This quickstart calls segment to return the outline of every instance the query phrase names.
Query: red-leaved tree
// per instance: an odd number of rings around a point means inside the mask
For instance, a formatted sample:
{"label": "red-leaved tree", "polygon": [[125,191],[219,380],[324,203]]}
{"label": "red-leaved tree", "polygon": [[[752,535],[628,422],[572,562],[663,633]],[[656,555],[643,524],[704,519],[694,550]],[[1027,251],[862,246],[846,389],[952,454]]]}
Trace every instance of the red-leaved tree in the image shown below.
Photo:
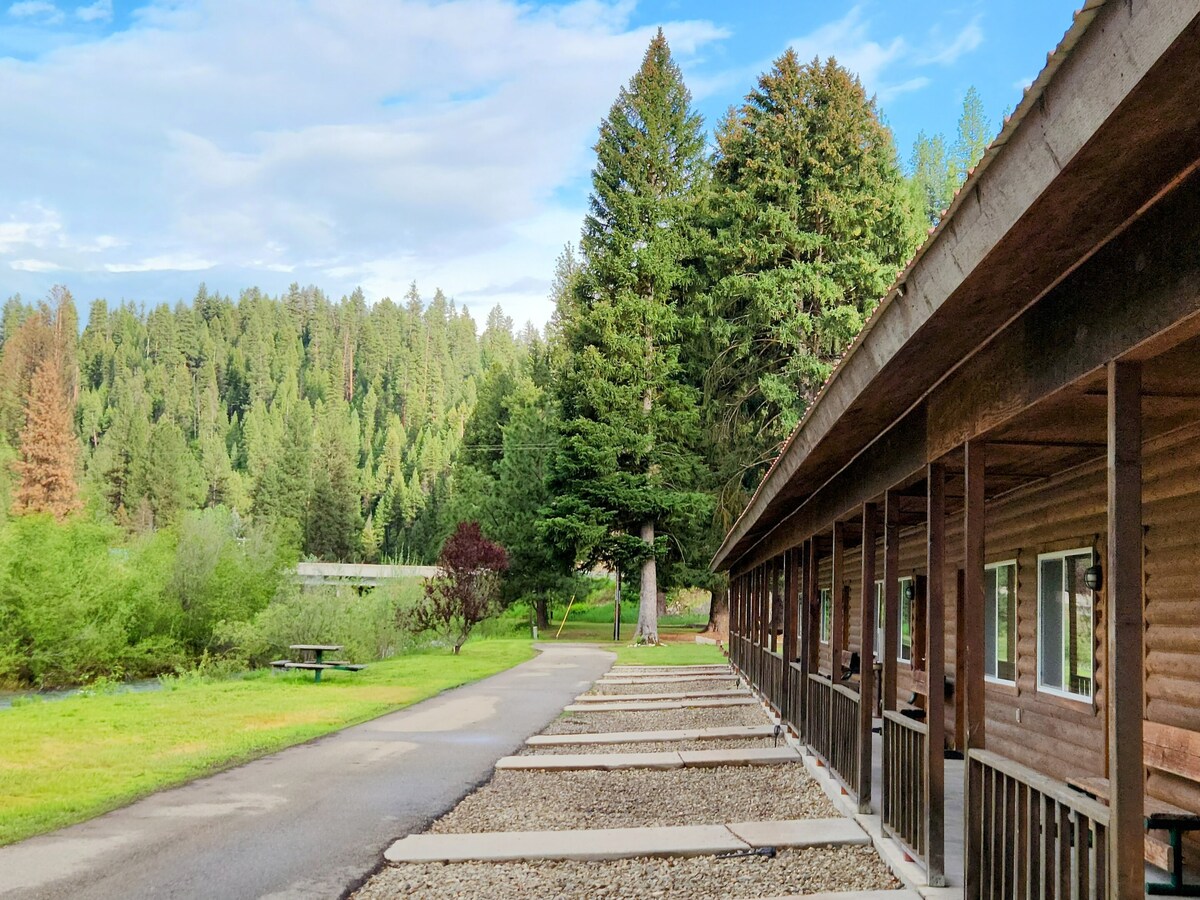
{"label": "red-leaved tree", "polygon": [[501,545],[487,539],[476,522],[460,522],[443,547],[438,560],[439,574],[426,581],[424,602],[417,609],[417,624],[422,630],[434,629],[453,643],[453,652],[457,655],[476,624],[496,611],[501,581],[509,565],[506,551]]}

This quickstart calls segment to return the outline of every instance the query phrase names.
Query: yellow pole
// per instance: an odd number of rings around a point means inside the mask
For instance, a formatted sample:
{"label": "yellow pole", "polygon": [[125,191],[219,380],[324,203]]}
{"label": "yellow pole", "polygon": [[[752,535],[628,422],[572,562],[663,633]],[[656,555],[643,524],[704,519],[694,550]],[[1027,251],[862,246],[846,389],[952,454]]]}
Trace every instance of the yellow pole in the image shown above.
{"label": "yellow pole", "polygon": [[556,635],[556,640],[558,639],[565,624],[571,608],[572,608],[575,597],[574,593],[564,614],[563,620],[560,622],[560,626]]}

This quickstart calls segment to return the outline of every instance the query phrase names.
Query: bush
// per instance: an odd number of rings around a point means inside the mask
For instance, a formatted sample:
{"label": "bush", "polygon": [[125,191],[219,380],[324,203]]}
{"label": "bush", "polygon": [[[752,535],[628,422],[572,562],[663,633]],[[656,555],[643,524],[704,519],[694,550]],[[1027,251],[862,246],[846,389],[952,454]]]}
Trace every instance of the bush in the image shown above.
{"label": "bush", "polygon": [[384,659],[412,648],[417,641],[397,624],[421,598],[421,582],[417,579],[396,579],[360,596],[350,590],[340,593],[334,588],[305,589],[289,584],[275,599],[248,621],[222,623],[216,630],[217,640],[235,657],[251,665],[261,666],[274,659],[287,658],[289,645],[300,643],[331,643],[343,645],[345,657],[357,662]]}

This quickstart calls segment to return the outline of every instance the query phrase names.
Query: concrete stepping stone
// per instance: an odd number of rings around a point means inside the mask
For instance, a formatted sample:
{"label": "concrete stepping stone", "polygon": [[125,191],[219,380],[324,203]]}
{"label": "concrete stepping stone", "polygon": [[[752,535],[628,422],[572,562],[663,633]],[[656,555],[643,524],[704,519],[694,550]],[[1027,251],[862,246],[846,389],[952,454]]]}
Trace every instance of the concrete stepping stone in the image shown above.
{"label": "concrete stepping stone", "polygon": [[903,889],[897,890],[877,890],[834,892],[824,892],[817,894],[793,895],[786,895],[768,898],[760,898],[760,900],[922,900],[921,895],[914,891]]}
{"label": "concrete stepping stone", "polygon": [[756,705],[758,701],[752,696],[740,692],[735,696],[724,698],[701,698],[690,700],[680,700],[640,702],[628,701],[610,702],[612,701],[574,703],[565,707],[563,712],[621,712],[654,711],[695,708],[742,706]]}
{"label": "concrete stepping stone", "polygon": [[394,863],[431,862],[549,860],[612,860],[646,856],[700,856],[748,849],[748,845],[736,838],[723,824],[653,828],[596,829],[568,831],[496,832],[469,834],[428,834],[410,835],[395,842],[384,854],[387,861]]}
{"label": "concrete stepping stone", "polygon": [[567,771],[641,769],[675,769],[687,767],[711,767],[788,764],[802,762],[803,756],[791,746],[772,748],[756,748],[689,751],[669,751],[634,753],[536,755],[503,757],[495,765],[496,770],[545,771]]}
{"label": "concrete stepping stone", "polygon": [[647,742],[737,739],[774,736],[774,725],[756,725],[651,731],[637,731],[575,734],[533,735],[525,743],[530,746],[561,746],[618,744]]}
{"label": "concrete stepping stone", "polygon": [[853,820],[840,818],[708,825],[545,831],[409,835],[393,843],[383,856],[391,863],[545,860],[609,860],[645,857],[713,855],[764,846],[787,847],[806,847],[870,843],[870,839]]}
{"label": "concrete stepping stone", "polygon": [[706,665],[674,666],[614,666],[609,670],[608,675],[625,675],[686,674],[732,674],[733,670],[731,666],[720,664],[708,664]]}
{"label": "concrete stepping stone", "polygon": [[602,702],[620,702],[643,701],[648,702],[672,700],[682,700],[708,698],[724,698],[742,696],[752,696],[747,690],[699,690],[695,691],[637,694],[585,694],[575,697],[575,703]]}
{"label": "concrete stepping stone", "polygon": [[768,846],[798,848],[833,845],[871,845],[871,838],[854,820],[840,817],[821,819],[800,819],[733,823],[726,826],[734,835],[752,847]]}
{"label": "concrete stepping stone", "polygon": [[595,684],[602,685],[626,685],[667,684],[692,682],[707,683],[720,683],[739,680],[738,676],[731,674],[672,675],[654,676],[603,676]]}

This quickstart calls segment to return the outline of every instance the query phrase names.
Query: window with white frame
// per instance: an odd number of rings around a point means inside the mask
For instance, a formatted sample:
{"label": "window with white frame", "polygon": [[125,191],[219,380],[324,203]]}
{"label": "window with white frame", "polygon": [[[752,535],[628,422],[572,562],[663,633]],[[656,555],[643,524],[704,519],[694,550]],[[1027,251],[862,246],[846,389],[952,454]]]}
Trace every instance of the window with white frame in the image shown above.
{"label": "window with white frame", "polygon": [[904,662],[912,662],[912,614],[913,610],[915,585],[913,577],[899,578],[900,617],[899,642],[897,660]]}
{"label": "window with white frame", "polygon": [[1016,603],[1017,569],[1016,562],[1011,560],[986,565],[984,577],[984,606],[985,676],[994,681],[1014,683],[1016,679],[1015,657],[1016,653]]}
{"label": "window with white frame", "polygon": [[820,610],[819,627],[819,638],[821,643],[829,643],[832,629],[832,613],[831,590],[826,588],[820,590],[819,595]]}
{"label": "window with white frame", "polygon": [[1078,699],[1091,699],[1093,692],[1094,626],[1094,595],[1085,582],[1085,572],[1094,563],[1091,548],[1038,555],[1038,690]]}

